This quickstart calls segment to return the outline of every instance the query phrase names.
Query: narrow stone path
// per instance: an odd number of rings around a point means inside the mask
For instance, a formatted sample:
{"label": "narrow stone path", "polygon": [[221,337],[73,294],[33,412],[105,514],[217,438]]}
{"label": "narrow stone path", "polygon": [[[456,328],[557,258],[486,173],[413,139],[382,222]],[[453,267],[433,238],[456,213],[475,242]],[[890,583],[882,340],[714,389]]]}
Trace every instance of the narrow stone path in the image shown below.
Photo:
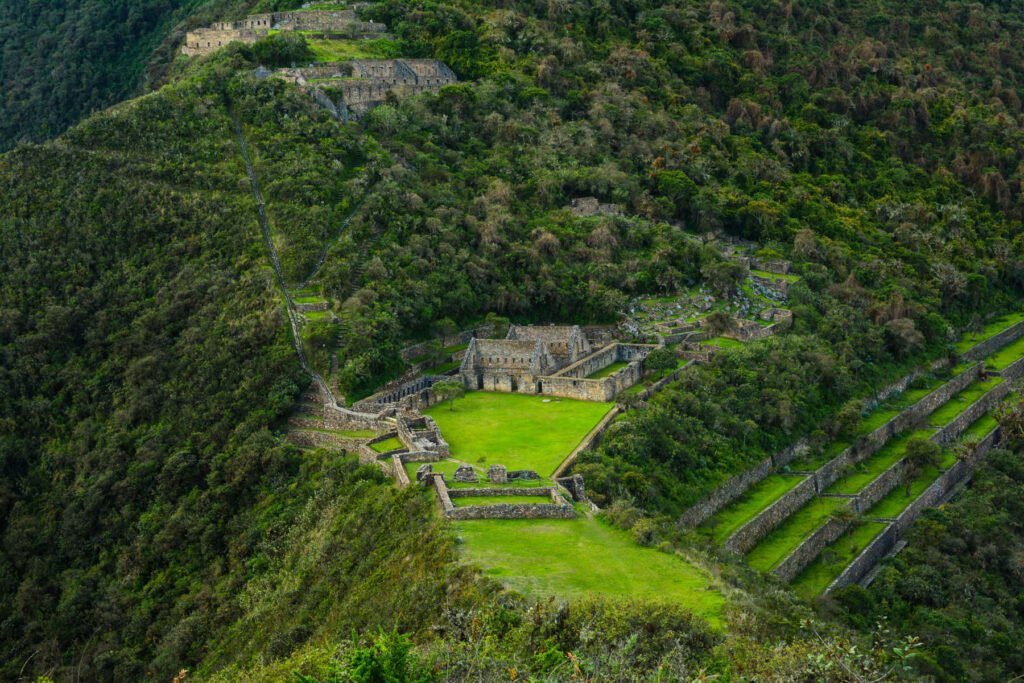
{"label": "narrow stone path", "polygon": [[296,309],[296,305],[286,285],[279,257],[274,244],[265,205],[256,174],[241,125],[234,113],[229,108],[228,112],[233,125],[257,207],[257,212],[261,231],[280,291],[284,296],[291,329],[291,336],[294,348],[303,368],[317,386],[319,395],[323,397],[325,407],[348,415],[370,419],[375,418],[375,415],[350,410],[339,405],[334,393],[321,375],[314,370],[308,361],[302,344],[300,316]]}

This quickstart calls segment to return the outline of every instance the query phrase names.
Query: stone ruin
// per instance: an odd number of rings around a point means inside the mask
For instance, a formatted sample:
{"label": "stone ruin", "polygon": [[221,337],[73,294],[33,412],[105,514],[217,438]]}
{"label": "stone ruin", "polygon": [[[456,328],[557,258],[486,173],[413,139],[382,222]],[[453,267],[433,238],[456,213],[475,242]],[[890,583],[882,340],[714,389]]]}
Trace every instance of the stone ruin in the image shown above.
{"label": "stone ruin", "polygon": [[387,60],[353,60],[348,62],[326,63],[306,67],[279,69],[276,75],[311,92],[321,104],[331,110],[340,118],[347,120],[350,116],[358,118],[374,107],[386,101],[389,95],[400,99],[427,92],[438,92],[442,86],[458,82],[455,73],[443,62],[430,59],[391,59]]}
{"label": "stone ruin", "polygon": [[468,465],[460,465],[455,471],[453,478],[454,482],[465,483],[478,483],[478,478],[474,468]]}
{"label": "stone ruin", "polygon": [[180,51],[187,56],[201,56],[210,54],[233,42],[251,44],[270,35],[270,31],[311,31],[320,32],[327,37],[354,38],[377,37],[388,31],[386,25],[358,20],[355,9],[342,10],[281,12],[251,15],[239,21],[217,22],[208,27],[196,29],[187,33],[185,42]]}
{"label": "stone ruin", "polygon": [[609,203],[601,203],[596,197],[579,197],[571,200],[570,209],[573,214],[578,217],[590,217],[600,215],[621,215],[624,213],[622,207],[618,205]]}

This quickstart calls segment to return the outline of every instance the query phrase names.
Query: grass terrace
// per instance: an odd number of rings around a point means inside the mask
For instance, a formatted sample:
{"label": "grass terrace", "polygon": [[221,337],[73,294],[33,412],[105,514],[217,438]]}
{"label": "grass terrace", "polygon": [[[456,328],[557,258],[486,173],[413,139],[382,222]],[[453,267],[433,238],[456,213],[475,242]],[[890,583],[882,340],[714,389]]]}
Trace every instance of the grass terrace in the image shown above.
{"label": "grass terrace", "polygon": [[737,340],[725,337],[716,337],[699,342],[700,347],[717,347],[723,349],[731,349],[743,347],[744,343]]}
{"label": "grass terrace", "polygon": [[889,519],[897,517],[933,483],[941,473],[941,469],[929,467],[924,470],[910,483],[909,492],[906,483],[902,482],[898,485],[870,509],[866,511],[865,516],[869,517]]}
{"label": "grass terrace", "polygon": [[725,600],[704,571],[676,555],[637,545],[627,532],[616,529],[596,518],[581,515],[572,520],[477,520],[453,523],[454,531],[463,541],[460,547],[464,558],[484,568],[487,575],[530,597],[555,597],[562,600],[600,595],[616,597],[628,597],[670,602],[688,608],[718,625]]}
{"label": "grass terrace", "polygon": [[885,529],[886,523],[866,522],[849,531],[824,549],[820,555],[794,580],[791,586],[795,592],[805,599],[810,599],[819,595],[831,584],[860,553],[873,540]]}
{"label": "grass terrace", "polygon": [[327,300],[325,298],[318,296],[311,295],[307,296],[297,296],[293,298],[294,302],[298,304],[308,304],[327,303]]}
{"label": "grass terrace", "polygon": [[747,554],[746,559],[750,566],[764,572],[770,571],[780,563],[809,536],[826,522],[832,513],[842,507],[848,505],[849,500],[841,498],[814,498],[786,520],[782,525],[771,532],[754,548]]}
{"label": "grass terrace", "polygon": [[587,376],[587,379],[603,379],[612,375],[628,366],[629,363],[624,361],[616,361],[610,365]]}
{"label": "grass terrace", "polygon": [[750,275],[768,279],[779,279],[791,282],[795,282],[800,280],[800,276],[793,274],[780,274],[762,270],[750,269]]}
{"label": "grass terrace", "polygon": [[1001,377],[993,376],[986,380],[977,380],[955,395],[945,404],[934,411],[928,418],[929,424],[937,427],[946,426],[985,394],[1003,381]]}
{"label": "grass terrace", "polygon": [[992,337],[1019,322],[1024,321],[1024,312],[1018,312],[1002,316],[988,323],[981,332],[965,334],[963,338],[954,346],[955,350],[958,354],[962,354],[978,344]]}
{"label": "grass terrace", "polygon": [[440,375],[447,374],[458,369],[461,365],[462,361],[450,361],[424,370],[424,375]]}
{"label": "grass terrace", "polygon": [[1024,356],[1024,336],[1004,347],[986,359],[986,368],[992,371],[999,372],[1004,370],[1010,365]]}
{"label": "grass terrace", "polygon": [[381,441],[370,444],[371,449],[379,453],[383,453],[404,448],[404,446],[400,440],[396,437],[392,437]]}
{"label": "grass terrace", "polygon": [[971,424],[960,437],[960,441],[963,443],[979,441],[990,433],[994,429],[998,426],[998,422],[994,413],[990,411]]}
{"label": "grass terrace", "polygon": [[724,508],[709,519],[704,526],[716,542],[722,543],[740,528],[798,484],[806,479],[806,477],[772,474],[752,487],[739,499]]}
{"label": "grass terrace", "polygon": [[507,495],[509,496],[476,496],[452,497],[451,500],[455,507],[463,507],[481,505],[512,504],[552,504],[549,496]]}
{"label": "grass terrace", "polygon": [[326,321],[333,318],[333,314],[328,311],[307,311],[300,314],[310,321]]}
{"label": "grass terrace", "polygon": [[373,430],[341,430],[307,427],[302,430],[330,434],[342,437],[353,438],[372,438],[378,434]]}
{"label": "grass terrace", "polygon": [[365,40],[339,40],[307,38],[307,43],[314,57],[316,62],[329,62],[344,61],[356,59],[390,59],[400,56],[400,51],[396,42],[386,38],[381,38]]}
{"label": "grass terrace", "polygon": [[537,395],[474,391],[454,401],[454,410],[450,410],[447,401],[424,412],[434,419],[450,446],[452,456],[474,464],[503,464],[509,469],[528,469],[548,477],[611,409],[614,404],[562,399],[556,400]]}
{"label": "grass terrace", "polygon": [[850,473],[833,483],[826,492],[836,494],[854,494],[858,493],[894,464],[904,457],[907,444],[914,438],[928,438],[934,433],[930,430],[917,430],[897,437],[864,461],[855,466]]}

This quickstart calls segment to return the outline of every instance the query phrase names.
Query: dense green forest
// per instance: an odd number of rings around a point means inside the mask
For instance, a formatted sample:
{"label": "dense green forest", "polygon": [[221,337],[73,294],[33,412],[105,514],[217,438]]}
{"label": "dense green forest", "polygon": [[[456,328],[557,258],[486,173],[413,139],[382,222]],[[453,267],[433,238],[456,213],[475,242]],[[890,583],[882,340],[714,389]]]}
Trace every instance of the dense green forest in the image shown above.
{"label": "dense green forest", "polygon": [[[826,429],[837,412],[919,362],[946,354],[957,334],[1018,303],[1024,281],[1021,104],[1024,10],[1012,3],[827,2],[449,2],[386,0],[365,13],[391,27],[402,55],[446,60],[462,81],[439,92],[379,106],[360,123],[342,124],[292,85],[253,76],[256,67],[302,56],[279,39],[170,64],[182,27],[293,3],[25,3],[0,7],[0,148],[48,137],[150,83],[167,86],[94,115],[49,142],[17,146],[0,161],[0,679],[49,674],[56,680],[168,680],[183,668],[232,678],[344,680],[350,668],[389,657],[408,680],[428,680],[442,670],[454,678],[563,680],[581,672],[612,679],[857,680],[937,675],[941,680],[1002,680],[1024,673],[1020,652],[1018,455],[998,453],[956,505],[926,515],[905,551],[869,590],[850,590],[818,611],[673,530],[673,517],[723,479],[799,438]],[[659,521],[650,541],[681,547],[725,577],[734,606],[718,631],[678,609],[619,603],[530,604],[456,563],[456,544],[423,492],[395,490],[376,470],[324,451],[298,451],[281,436],[287,415],[308,381],[293,352],[283,302],[266,257],[238,134],[249,143],[287,284],[300,284],[326,248],[319,286],[345,316],[337,332],[339,387],[354,399],[401,371],[403,344],[496,313],[521,322],[612,322],[631,298],[702,284],[721,294],[735,289],[740,273],[698,235],[715,231],[756,241],[792,260],[803,281],[790,289],[793,332],[701,366],[622,420],[580,467],[597,501]],[[582,194],[622,205],[622,216],[576,217],[565,207]],[[911,637],[922,638],[922,653],[906,658]]]}

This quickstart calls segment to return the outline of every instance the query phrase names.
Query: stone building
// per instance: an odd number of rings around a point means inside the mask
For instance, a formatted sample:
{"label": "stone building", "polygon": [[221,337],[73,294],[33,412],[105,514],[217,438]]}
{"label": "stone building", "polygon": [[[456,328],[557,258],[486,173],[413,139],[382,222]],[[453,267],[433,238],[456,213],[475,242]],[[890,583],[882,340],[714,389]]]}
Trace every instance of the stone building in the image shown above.
{"label": "stone building", "polygon": [[378,35],[387,31],[386,25],[358,20],[353,9],[332,11],[301,11],[270,13],[251,15],[239,21],[220,22],[187,33],[185,43],[181,49],[182,53],[191,56],[207,55],[233,42],[252,43],[269,35],[271,31],[309,31],[354,38]]}
{"label": "stone building", "polygon": [[[504,340],[472,338],[459,370],[459,376],[466,389],[535,394],[599,401],[611,401],[618,393],[639,381],[643,372],[642,364],[648,353],[656,347],[651,345],[612,343],[595,348],[579,326],[521,326],[513,325]],[[624,367],[606,377],[596,378],[590,377],[615,363],[626,363]]]}

